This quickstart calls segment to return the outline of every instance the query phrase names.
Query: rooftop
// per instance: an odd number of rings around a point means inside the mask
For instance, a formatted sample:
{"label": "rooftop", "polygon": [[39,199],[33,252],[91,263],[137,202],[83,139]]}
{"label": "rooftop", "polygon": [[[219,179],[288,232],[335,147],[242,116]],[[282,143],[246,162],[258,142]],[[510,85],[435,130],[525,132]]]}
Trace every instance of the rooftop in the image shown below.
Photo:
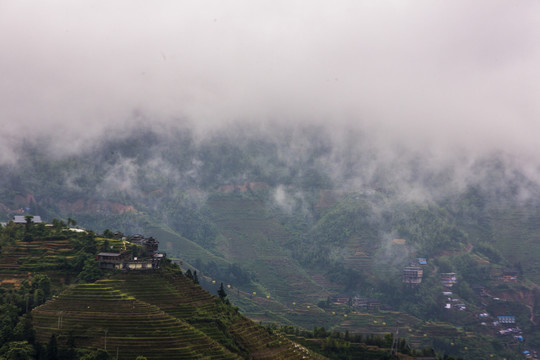
{"label": "rooftop", "polygon": [[[26,219],[24,215],[15,215],[13,219],[13,222],[19,224],[24,224],[26,223]],[[34,223],[39,223],[43,222],[40,216],[33,216],[32,221]]]}
{"label": "rooftop", "polygon": [[103,256],[116,257],[120,257],[121,255],[122,254],[118,253],[102,252],[101,252],[96,255],[98,256]]}

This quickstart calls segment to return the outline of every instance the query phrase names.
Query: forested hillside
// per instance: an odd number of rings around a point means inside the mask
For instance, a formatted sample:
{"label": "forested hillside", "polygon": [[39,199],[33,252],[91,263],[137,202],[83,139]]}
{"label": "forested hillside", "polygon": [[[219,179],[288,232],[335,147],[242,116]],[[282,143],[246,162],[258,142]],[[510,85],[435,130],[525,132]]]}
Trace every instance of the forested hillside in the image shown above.
{"label": "forested hillside", "polygon": [[[393,336],[370,334],[352,336],[334,331],[328,333],[322,328],[313,333],[293,327],[281,328],[274,324],[263,326],[244,317],[236,306],[232,306],[227,296],[235,290],[221,284],[214,296],[200,287],[196,271],[183,271],[169,259],[163,257],[159,267],[146,269],[124,268],[106,268],[102,266],[103,258],[116,254],[122,259],[142,256],[142,261],[148,258],[144,245],[137,245],[132,238],[106,231],[101,236],[89,230],[77,230],[56,219],[50,225],[32,223],[30,216],[24,225],[11,222],[0,230],[1,250],[0,257],[0,310],[0,358],[9,360],[44,359],[81,359],[86,360],[139,359],[326,359],[322,354],[334,359],[354,358],[375,359],[391,359],[390,353],[399,351],[405,359],[415,359],[418,355],[434,353],[432,349],[413,349],[403,338],[399,339],[399,347],[393,348]],[[70,218],[70,226],[76,222]]]}
{"label": "forested hillside", "polygon": [[[17,162],[0,166],[0,213],[6,222],[15,215],[40,215],[45,221],[76,219],[78,226],[102,232],[145,233],[157,238],[163,251],[200,276],[202,286],[215,292],[217,283],[231,284],[230,301],[254,320],[309,329],[325,326],[326,330],[384,334],[398,331],[418,348],[428,347],[466,358],[488,354],[502,354],[510,359],[522,349],[540,348],[540,335],[537,328],[537,285],[540,281],[540,270],[535,259],[540,249],[540,188],[533,178],[500,153],[470,160],[464,164],[442,162],[434,166],[434,160],[406,151],[395,157],[384,156],[363,134],[347,134],[336,143],[334,134],[321,127],[262,130],[233,126],[226,131],[202,136],[187,130],[140,127],[127,128],[123,134],[105,137],[76,153],[56,154],[43,143],[26,142],[20,146]],[[497,335],[507,328],[492,324],[502,315],[515,317],[520,334]],[[404,268],[421,268],[418,284],[404,281]],[[441,279],[449,273],[455,274],[451,287]],[[16,231],[8,226],[3,229],[3,237]],[[479,348],[474,342],[487,344]]]}

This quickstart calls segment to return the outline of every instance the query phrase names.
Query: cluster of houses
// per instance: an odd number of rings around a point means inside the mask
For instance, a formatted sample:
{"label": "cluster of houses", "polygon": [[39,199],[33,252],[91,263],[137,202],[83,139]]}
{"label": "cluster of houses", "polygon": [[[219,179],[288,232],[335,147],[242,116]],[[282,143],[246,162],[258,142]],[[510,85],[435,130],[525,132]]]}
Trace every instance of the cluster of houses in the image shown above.
{"label": "cluster of houses", "polygon": [[[166,257],[166,254],[158,252],[159,242],[152,237],[147,238],[141,235],[137,234],[130,237],[121,239],[142,248],[142,256],[138,257],[133,255],[132,251],[125,251],[120,253],[106,252],[101,252],[96,255],[96,259],[101,269],[132,270],[153,270],[159,268],[161,260]],[[27,224],[28,220],[33,223],[43,223],[41,217],[36,215],[31,216],[15,215],[11,221],[16,224],[22,225]],[[85,231],[80,229],[69,229],[75,231]],[[8,223],[0,223],[3,227]]]}
{"label": "cluster of houses", "polygon": [[131,251],[126,251],[119,253],[105,252],[101,252],[96,255],[96,259],[101,269],[132,270],[154,270],[159,268],[161,260],[167,255],[158,251],[159,242],[155,239],[151,237],[147,238],[137,234],[126,239],[129,243],[141,246],[143,249],[143,257],[134,257]]}
{"label": "cluster of houses", "polygon": [[[508,315],[502,315],[497,317],[492,323],[493,327],[498,327],[502,328],[496,333],[501,336],[512,336],[515,340],[519,342],[523,342],[524,340],[521,329],[516,325],[516,317]],[[483,320],[490,318],[487,313],[482,313],[477,316]],[[480,324],[486,326],[487,324],[485,321]]]}
{"label": "cluster of houses", "polygon": [[458,298],[454,297],[453,293],[450,291],[443,291],[442,295],[447,297],[447,301],[445,305],[445,309],[453,309],[462,310],[460,311],[466,310],[466,305]]}

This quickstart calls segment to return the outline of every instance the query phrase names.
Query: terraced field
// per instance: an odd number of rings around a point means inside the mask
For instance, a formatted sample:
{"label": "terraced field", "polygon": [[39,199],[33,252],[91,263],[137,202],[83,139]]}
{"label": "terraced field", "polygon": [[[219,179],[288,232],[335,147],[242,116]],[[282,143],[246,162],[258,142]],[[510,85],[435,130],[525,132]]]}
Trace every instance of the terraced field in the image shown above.
{"label": "terraced field", "polygon": [[243,354],[249,354],[254,358],[295,358],[294,352],[291,352],[294,347],[289,341],[281,341],[268,334],[265,329],[237,313],[224,307],[215,300],[217,299],[183,276],[161,275],[147,276],[143,274],[122,274],[105,281],[106,282],[137,298],[157,306],[168,314],[178,319],[188,322],[193,326],[225,347],[239,351]]}
{"label": "terraced field", "polygon": [[528,277],[536,283],[540,283],[540,265],[537,260],[537,255],[540,250],[540,215],[536,214],[532,215],[519,209],[513,209],[513,211],[492,211],[489,221],[493,228],[493,240],[495,245],[501,252],[501,253],[513,263],[520,263]]}
{"label": "terraced field", "polygon": [[123,273],[92,284],[77,285],[69,288],[56,298],[33,310],[34,325],[39,340],[46,343],[54,332],[60,341],[66,341],[70,333],[78,347],[97,348],[106,348],[112,353],[118,352],[120,359],[133,359],[140,354],[150,359],[233,359],[243,357],[257,359],[300,359],[306,354],[299,353],[291,341],[269,333],[263,328],[239,314],[233,309],[222,304],[213,296],[181,275],[161,274]]}
{"label": "terraced field", "polygon": [[46,238],[44,239],[37,239],[31,242],[19,242],[16,244],[3,247],[0,256],[0,285],[3,287],[16,287],[22,281],[31,277],[33,273],[46,270],[52,281],[63,282],[66,276],[62,271],[58,270],[71,258],[73,250],[69,239],[57,238]]}
{"label": "terraced field", "polygon": [[345,247],[344,262],[349,268],[361,271],[369,270],[372,266],[373,260],[374,246],[369,243],[368,239],[364,238],[360,236],[355,236],[350,238]]}
{"label": "terraced field", "polygon": [[49,262],[58,262],[57,257],[60,255],[66,255],[72,253],[72,248],[69,239],[39,239],[31,242],[19,242],[15,245],[5,247],[2,251],[0,266],[0,270],[33,270],[32,264],[38,262],[43,263],[42,259],[49,259]]}
{"label": "terraced field", "polygon": [[74,337],[76,346],[92,348],[105,348],[113,352],[117,351],[120,359],[133,359],[140,354],[150,359],[200,359],[204,358],[221,359],[235,359],[239,356],[232,353],[217,342],[187,323],[165,313],[159,307],[136,299],[114,288],[110,282],[102,281],[94,284],[78,285],[70,288],[55,299],[33,310],[34,325],[39,341],[46,343],[54,332],[60,341],[65,340],[69,334]]}

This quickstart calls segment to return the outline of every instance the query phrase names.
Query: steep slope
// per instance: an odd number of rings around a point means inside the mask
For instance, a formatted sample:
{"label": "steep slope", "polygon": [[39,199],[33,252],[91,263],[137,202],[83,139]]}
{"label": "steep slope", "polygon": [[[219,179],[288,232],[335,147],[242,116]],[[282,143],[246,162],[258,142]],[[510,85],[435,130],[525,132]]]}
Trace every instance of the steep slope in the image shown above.
{"label": "steep slope", "polygon": [[61,342],[73,337],[77,347],[106,348],[112,353],[118,352],[119,359],[132,359],[139,355],[152,359],[234,359],[240,357],[259,359],[302,359],[301,355],[289,340],[270,334],[263,328],[237,313],[235,309],[221,302],[183,276],[160,273],[131,273],[114,275],[110,278],[91,284],[77,285],[69,288],[56,298],[37,308],[32,312],[38,340],[45,343],[55,333]]}
{"label": "steep slope", "polygon": [[70,288],[55,299],[35,309],[32,313],[38,341],[46,343],[52,334],[56,334],[60,341],[65,341],[69,337],[74,338],[76,347],[103,348],[118,353],[118,359],[132,359],[140,355],[155,359],[197,359],[201,358],[226,359],[233,359],[238,357],[204,334],[186,323],[166,314],[157,307],[128,296],[115,289],[104,281],[92,284],[78,285]]}
{"label": "steep slope", "polygon": [[237,262],[251,269],[263,285],[265,293],[273,297],[290,300],[315,296],[317,298],[326,291],[314,281],[291,256],[291,243],[293,239],[291,235],[280,223],[263,201],[246,196],[232,195],[215,196],[209,199],[207,206],[211,209],[212,218],[223,237],[217,248],[232,262]]}
{"label": "steep slope", "polygon": [[294,344],[289,341],[270,334],[263,328],[239,314],[237,310],[221,303],[199,286],[194,284],[184,276],[167,274],[156,274],[149,276],[144,274],[131,273],[127,274],[119,274],[104,282],[128,294],[158,307],[168,314],[176,318],[189,323],[196,328],[232,351],[257,359],[273,358],[278,359],[289,359],[302,358],[295,350]]}

